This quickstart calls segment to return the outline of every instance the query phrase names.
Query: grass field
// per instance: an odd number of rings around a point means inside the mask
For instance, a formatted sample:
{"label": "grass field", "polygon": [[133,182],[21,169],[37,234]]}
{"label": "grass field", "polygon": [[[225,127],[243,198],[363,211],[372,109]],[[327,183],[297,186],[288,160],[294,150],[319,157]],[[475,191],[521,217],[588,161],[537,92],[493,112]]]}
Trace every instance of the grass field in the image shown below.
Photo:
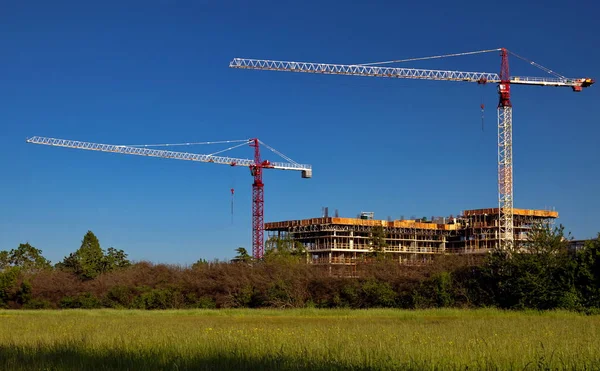
{"label": "grass field", "polygon": [[600,369],[600,316],[587,316],[564,312],[506,312],[495,310],[437,310],[415,311],[391,310],[194,310],[164,311],[97,310],[77,311],[0,311],[0,370],[68,370],[142,369],[147,370],[224,369],[359,370],[392,369],[396,370],[451,369],[521,370],[526,369]]}

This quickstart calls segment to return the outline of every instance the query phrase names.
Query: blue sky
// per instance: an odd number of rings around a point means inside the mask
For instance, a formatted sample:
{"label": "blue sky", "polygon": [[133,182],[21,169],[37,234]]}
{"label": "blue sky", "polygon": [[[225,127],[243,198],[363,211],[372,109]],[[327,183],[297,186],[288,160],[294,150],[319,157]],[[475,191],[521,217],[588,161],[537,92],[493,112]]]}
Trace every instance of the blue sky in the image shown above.
{"label": "blue sky", "polygon": [[[152,1],[54,2],[40,1],[4,2],[0,7],[0,102],[0,249],[11,249],[28,240],[55,263],[78,248],[86,230],[93,230],[103,246],[124,249],[133,260],[188,264],[200,259],[231,258],[237,246],[251,247],[251,176],[246,168],[38,146],[24,143],[26,138],[35,135],[113,144],[168,143],[259,138],[296,161],[313,165],[313,179],[302,179],[297,172],[265,171],[266,221],[319,217],[324,205],[350,218],[361,211],[374,211],[376,219],[457,214],[465,209],[497,206],[496,141],[496,87],[477,84],[301,74],[230,69],[227,64],[235,57],[342,63],[361,63],[505,47],[569,77],[600,77],[599,25],[589,17],[600,10],[594,1],[547,1],[473,2],[310,2]],[[598,119],[599,85],[577,94],[566,88],[513,87],[515,208],[556,208],[562,224],[578,238],[590,238],[600,231]],[[412,63],[413,67],[499,72],[501,58],[495,53]],[[513,57],[510,70],[513,75],[546,76],[542,72]],[[224,147],[182,147],[189,151],[207,153]],[[230,152],[237,157],[252,158],[251,147]],[[230,214],[230,190],[236,188],[234,220]],[[483,132],[479,104],[486,104]],[[267,159],[280,160],[275,154],[265,153]]]}

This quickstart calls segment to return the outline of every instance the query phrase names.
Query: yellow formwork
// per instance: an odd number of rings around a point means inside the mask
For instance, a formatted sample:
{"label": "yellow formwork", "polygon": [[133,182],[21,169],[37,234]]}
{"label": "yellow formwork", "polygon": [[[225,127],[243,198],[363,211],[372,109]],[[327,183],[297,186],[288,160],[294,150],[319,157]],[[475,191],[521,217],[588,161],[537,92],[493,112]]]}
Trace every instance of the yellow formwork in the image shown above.
{"label": "yellow formwork", "polygon": [[[554,211],[543,210],[525,209],[519,209],[513,208],[513,215],[527,216],[531,216],[549,218],[558,218],[558,212]],[[499,213],[499,208],[488,208],[486,209],[465,210],[464,213],[465,216],[483,215],[486,214],[490,215]]]}
{"label": "yellow formwork", "polygon": [[411,220],[397,220],[393,221],[379,220],[370,220],[354,218],[330,218],[313,218],[307,219],[265,223],[265,230],[276,230],[299,226],[322,225],[326,224],[347,225],[369,226],[371,227],[380,226],[388,228],[411,228],[427,230],[456,230],[458,225],[446,224],[424,223]]}

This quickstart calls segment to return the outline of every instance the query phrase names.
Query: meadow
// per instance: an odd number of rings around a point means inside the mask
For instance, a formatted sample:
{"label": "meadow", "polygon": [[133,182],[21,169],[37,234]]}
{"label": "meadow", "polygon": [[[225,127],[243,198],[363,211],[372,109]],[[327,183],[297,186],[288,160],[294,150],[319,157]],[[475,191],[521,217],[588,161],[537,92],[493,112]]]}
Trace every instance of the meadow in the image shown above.
{"label": "meadow", "polygon": [[204,369],[365,370],[382,369],[428,370],[479,369],[489,370],[560,369],[600,369],[600,316],[561,311],[504,311],[493,309],[466,310],[452,309],[408,310],[380,309],[361,310],[331,309],[302,309],[284,310],[262,309],[183,310],[149,311],[100,309],[96,310],[23,311],[0,310],[0,370],[102,370],[125,369],[200,370]]}

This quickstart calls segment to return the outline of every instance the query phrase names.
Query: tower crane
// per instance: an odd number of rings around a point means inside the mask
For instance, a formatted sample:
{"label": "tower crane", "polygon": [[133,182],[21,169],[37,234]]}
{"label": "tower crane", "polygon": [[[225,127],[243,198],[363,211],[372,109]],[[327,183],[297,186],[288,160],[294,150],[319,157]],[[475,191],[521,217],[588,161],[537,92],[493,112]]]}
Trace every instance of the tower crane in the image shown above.
{"label": "tower crane", "polygon": [[[71,140],[34,136],[26,140],[27,143],[77,149],[133,155],[212,163],[232,166],[241,166],[248,167],[254,179],[252,186],[252,252],[254,258],[261,259],[264,253],[264,196],[263,169],[289,170],[300,171],[302,178],[312,178],[312,169],[311,165],[297,163],[268,145],[256,138],[251,139],[213,142],[143,145],[117,145],[94,143]],[[210,154],[199,154],[156,149],[146,147],[203,144],[231,143],[236,142],[241,143],[221,151]],[[229,157],[215,156],[215,154],[224,152],[247,144],[254,149],[254,159],[244,159]],[[272,162],[262,159],[260,149],[262,145],[290,162],[287,163],[279,162]]]}
{"label": "tower crane", "polygon": [[[509,51],[505,48],[494,49],[390,61],[358,64],[338,64],[286,61],[259,59],[235,58],[229,63],[229,68],[277,71],[299,72],[319,74],[360,76],[464,82],[474,82],[479,84],[498,83],[499,102],[497,107],[498,115],[498,195],[499,225],[498,229],[500,249],[511,250],[514,244],[513,223],[513,203],[512,106],[510,95],[511,85],[527,85],[561,87],[569,87],[576,92],[581,92],[583,88],[591,86],[595,81],[590,78],[567,78],[549,69]],[[500,73],[470,72],[391,67],[378,65],[460,56],[483,53],[500,51],[501,61]],[[554,77],[525,77],[509,76],[509,54],[524,60],[548,73]]]}

